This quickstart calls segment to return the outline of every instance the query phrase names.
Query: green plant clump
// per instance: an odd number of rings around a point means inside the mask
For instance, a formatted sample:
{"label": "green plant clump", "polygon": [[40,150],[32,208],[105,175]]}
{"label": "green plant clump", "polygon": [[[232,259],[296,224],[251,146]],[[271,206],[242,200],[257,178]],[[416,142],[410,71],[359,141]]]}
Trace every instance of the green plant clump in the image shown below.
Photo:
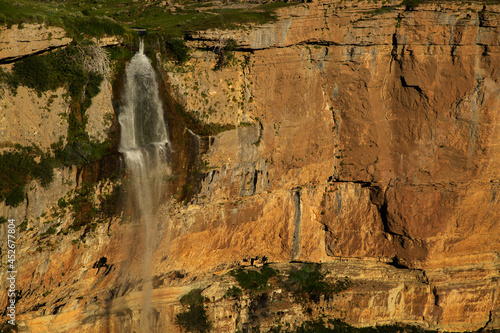
{"label": "green plant clump", "polygon": [[53,226],[51,226],[47,231],[42,234],[42,236],[54,235],[56,232],[57,231],[55,227]]}
{"label": "green plant clump", "polygon": [[187,46],[185,42],[185,40],[178,38],[169,38],[165,43],[167,53],[175,59],[178,64],[182,64],[189,60],[190,54],[190,50]]}
{"label": "green plant clump", "polygon": [[[99,86],[103,79],[102,75],[95,72],[87,71],[83,66],[80,60],[82,49],[80,46],[87,46],[88,42],[80,44],[73,42],[72,44],[63,49],[41,55],[36,55],[25,58],[15,63],[12,70],[13,78],[9,85],[14,85],[14,90],[19,85],[23,85],[35,90],[40,94],[47,91],[56,89],[60,87],[67,87],[69,93],[74,102],[79,102],[85,105],[90,103],[89,99],[96,95],[99,91]],[[82,56],[91,56],[86,54]]]}
{"label": "green plant clump", "polygon": [[189,332],[205,333],[210,331],[212,326],[208,318],[204,304],[209,300],[201,295],[202,290],[198,289],[194,289],[182,297],[180,301],[183,306],[188,309],[176,315],[176,324],[186,331]]}
{"label": "green plant clump", "polygon": [[323,318],[307,321],[303,322],[301,326],[299,326],[294,329],[284,329],[281,325],[272,327],[268,332],[271,333],[432,333],[438,331],[430,330],[425,330],[422,328],[415,326],[398,324],[370,327],[360,327],[360,328],[352,326],[338,319],[329,319],[325,322]]}
{"label": "green plant clump", "polygon": [[13,324],[9,323],[9,321],[6,321],[0,325],[0,332],[5,333],[11,333],[18,332],[18,327],[17,323]]}
{"label": "green plant clump", "polygon": [[336,283],[332,283],[325,281],[325,273],[321,272],[321,264],[307,264],[299,270],[291,272],[286,285],[288,289],[292,291],[295,296],[300,299],[306,299],[317,303],[322,295],[327,297],[346,289],[349,288],[350,284],[349,280],[341,281],[337,281]]}
{"label": "green plant clump", "polygon": [[242,268],[237,269],[230,272],[229,274],[235,277],[242,288],[246,290],[253,291],[262,291],[268,287],[268,282],[270,278],[275,276],[279,273],[267,265],[265,265],[261,268],[261,272],[254,270],[249,270],[247,271]]}
{"label": "green plant clump", "polygon": [[214,70],[219,70],[223,68],[227,67],[233,63],[235,59],[234,52],[237,48],[238,47],[238,43],[233,39],[228,39],[225,44],[224,47],[218,48],[217,47],[214,51],[217,56],[217,60],[215,66],[214,65]]}
{"label": "green plant clump", "polygon": [[225,292],[225,297],[228,298],[237,298],[241,297],[243,293],[241,289],[235,286],[232,287],[227,289],[226,294]]}
{"label": "green plant clump", "polygon": [[53,158],[48,154],[44,153],[41,149],[35,146],[27,147],[16,145],[14,151],[9,151],[5,152],[0,155],[0,201],[4,201],[9,206],[16,207],[25,200],[25,188],[29,181],[34,179],[38,180],[43,187],[47,187],[52,181],[54,176],[53,169],[55,162]]}
{"label": "green plant clump", "polygon": [[[75,218],[69,228],[76,231],[80,230],[83,227],[85,227],[84,234],[96,228],[99,221],[104,222],[109,218],[114,215],[114,211],[117,204],[119,202],[120,186],[115,186],[110,193],[98,195],[99,204],[95,204],[96,198],[94,183],[86,182],[84,181],[76,191],[73,197],[67,200],[61,197],[58,201],[58,206],[61,211],[57,214],[64,214],[66,208],[69,208]],[[98,221],[94,223],[88,223],[92,221]]]}
{"label": "green plant clump", "polygon": [[99,142],[90,138],[86,130],[88,118],[85,112],[91,106],[92,100],[100,91],[103,75],[96,71],[84,68],[81,58],[88,58],[92,55],[90,50],[95,46],[89,41],[75,42],[63,49],[41,55],[36,55],[25,58],[15,63],[10,73],[0,71],[0,79],[9,86],[14,93],[20,84],[33,89],[39,94],[62,87],[67,89],[70,100],[70,112],[67,116],[68,125],[67,144],[63,144],[63,139],[51,146],[55,157],[43,152],[37,148],[16,146],[16,150],[4,153],[0,156],[0,171],[3,171],[0,177],[0,201],[6,201],[7,205],[16,206],[23,202],[25,197],[25,187],[30,180],[37,179],[41,182],[42,186],[47,186],[53,179],[53,168],[60,165],[67,166],[75,165],[79,166],[99,160],[110,153],[111,149],[110,141]]}

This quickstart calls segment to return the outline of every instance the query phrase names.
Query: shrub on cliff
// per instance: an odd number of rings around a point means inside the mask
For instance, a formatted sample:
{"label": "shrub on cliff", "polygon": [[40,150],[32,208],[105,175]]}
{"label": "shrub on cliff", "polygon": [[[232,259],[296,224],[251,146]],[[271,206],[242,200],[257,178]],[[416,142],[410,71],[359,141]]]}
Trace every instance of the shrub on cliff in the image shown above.
{"label": "shrub on cliff", "polygon": [[304,322],[299,326],[295,327],[293,330],[284,328],[280,325],[271,327],[272,328],[266,332],[271,333],[433,333],[438,331],[432,330],[428,330],[415,326],[403,324],[386,325],[382,326],[368,327],[356,327],[337,319],[329,319],[326,321],[322,318],[314,320],[309,320]]}
{"label": "shrub on cliff", "polygon": [[63,49],[41,55],[36,55],[27,57],[15,63],[12,69],[13,78],[10,79],[14,85],[20,84],[33,89],[40,94],[47,91],[56,89],[60,87],[67,87],[69,93],[73,100],[77,101],[86,102],[98,93],[100,84],[103,79],[101,73],[91,71],[86,69],[81,59],[84,58],[94,56],[93,54],[86,54],[94,48],[90,47],[87,42],[83,47],[79,43],[74,43]]}
{"label": "shrub on cliff", "polygon": [[13,333],[18,332],[19,329],[17,323],[13,324],[12,324],[7,321],[6,321],[0,325],[0,332],[5,333]]}
{"label": "shrub on cliff", "polygon": [[290,272],[287,283],[285,284],[288,290],[292,291],[296,298],[301,299],[309,300],[317,303],[322,295],[327,297],[346,289],[352,284],[347,280],[340,280],[333,283],[326,281],[325,278],[326,274],[321,271],[321,264],[307,264],[299,270]]}
{"label": "shrub on cliff", "polygon": [[4,201],[9,206],[15,207],[25,200],[25,188],[29,181],[34,179],[38,180],[44,188],[51,183],[53,179],[53,169],[55,161],[49,155],[42,152],[41,149],[35,146],[29,147],[24,147],[17,145],[15,150],[2,153],[0,156],[0,201]]}
{"label": "shrub on cliff", "polygon": [[231,271],[229,274],[235,277],[242,288],[249,291],[260,291],[266,289],[268,286],[268,282],[270,278],[275,276],[279,273],[267,265],[264,265],[259,272],[255,270],[245,270],[241,268]]}
{"label": "shrub on cliff", "polygon": [[198,289],[194,289],[182,297],[180,301],[183,306],[187,307],[187,310],[176,315],[176,324],[184,330],[188,332],[192,332],[203,333],[211,331],[211,323],[208,318],[204,304],[209,300],[201,295],[202,290]]}
{"label": "shrub on cliff", "polygon": [[0,155],[0,171],[2,171],[0,189],[0,201],[5,201],[7,205],[16,206],[23,202],[25,197],[25,187],[31,179],[38,179],[42,186],[47,186],[52,180],[54,167],[60,165],[68,166],[73,165],[79,166],[99,160],[110,152],[111,146],[110,141],[100,142],[92,140],[86,130],[88,119],[85,111],[91,106],[92,100],[100,91],[100,86],[103,80],[103,74],[107,73],[109,62],[107,53],[88,40],[70,44],[66,48],[40,55],[29,56],[15,63],[11,72],[0,71],[0,79],[9,85],[14,92],[20,84],[33,89],[40,95],[44,92],[62,87],[66,88],[71,99],[69,104],[71,112],[67,115],[68,129],[65,145],[62,139],[51,146],[55,157],[32,147],[17,147],[16,151],[8,152]]}
{"label": "shrub on cliff", "polygon": [[179,38],[170,38],[165,42],[167,53],[174,58],[179,65],[184,63],[185,62],[189,59],[190,50],[187,46],[184,40]]}
{"label": "shrub on cliff", "polygon": [[216,63],[213,70],[219,70],[225,67],[227,67],[233,63],[235,59],[234,52],[238,48],[238,43],[233,39],[229,39],[225,41],[220,41],[220,44],[214,47],[214,52],[217,57]]}

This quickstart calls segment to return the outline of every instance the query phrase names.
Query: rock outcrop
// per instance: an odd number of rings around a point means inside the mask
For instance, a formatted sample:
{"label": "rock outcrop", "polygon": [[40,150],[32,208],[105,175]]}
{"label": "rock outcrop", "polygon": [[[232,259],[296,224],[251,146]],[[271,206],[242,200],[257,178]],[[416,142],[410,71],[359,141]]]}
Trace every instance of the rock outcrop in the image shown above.
{"label": "rock outcrop", "polygon": [[[499,274],[500,228],[500,180],[499,122],[500,6],[480,3],[401,5],[395,2],[384,5],[354,1],[320,1],[279,9],[279,22],[240,31],[211,31],[192,34],[190,44],[195,50],[188,64],[189,72],[164,62],[173,97],[186,106],[187,112],[209,123],[224,123],[239,126],[206,139],[201,188],[187,205],[170,198],[158,213],[153,265],[154,330],[176,332],[175,315],[181,310],[180,297],[197,287],[209,298],[208,311],[216,332],[230,332],[249,327],[271,328],[275,318],[292,326],[324,314],[358,326],[395,323],[415,324],[429,329],[459,331],[500,328]],[[115,219],[84,238],[77,233],[40,239],[40,246],[32,243],[45,231],[43,223],[35,223],[19,238],[19,323],[25,332],[112,331],[141,331],[142,302],[140,224]],[[357,283],[328,300],[323,300],[309,310],[283,291],[269,291],[266,316],[248,313],[256,309],[248,295],[236,301],[223,297],[227,289],[236,283],[227,270],[262,257],[284,272],[296,268],[291,262],[321,262],[331,278],[347,277]],[[216,55],[205,49],[231,38],[239,43],[234,64],[215,72]],[[0,305],[6,305],[6,296],[0,297]]]}
{"label": "rock outcrop", "polygon": [[46,51],[69,44],[72,39],[66,36],[66,32],[63,28],[40,25],[41,24],[25,24],[21,27],[18,25],[14,25],[10,28],[4,27],[6,26],[0,28],[0,61],[5,63],[13,61],[27,55]]}

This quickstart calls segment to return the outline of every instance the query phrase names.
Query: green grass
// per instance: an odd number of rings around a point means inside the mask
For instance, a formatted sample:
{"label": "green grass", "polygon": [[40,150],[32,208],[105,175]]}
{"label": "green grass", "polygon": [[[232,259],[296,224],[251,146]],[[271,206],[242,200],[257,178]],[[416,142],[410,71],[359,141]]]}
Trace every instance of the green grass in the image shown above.
{"label": "green grass", "polygon": [[48,25],[63,27],[71,37],[81,37],[84,35],[98,37],[105,35],[122,35],[126,31],[123,25],[106,17],[98,17],[89,13],[75,2],[56,1],[46,2],[23,0],[9,1],[11,0],[0,0],[0,23],[9,26],[17,24],[32,23],[42,23]]}
{"label": "green grass", "polygon": [[200,3],[193,1],[177,1],[185,7],[171,11],[155,3],[143,2],[131,2],[127,0],[115,0],[84,2],[77,0],[55,0],[48,2],[43,2],[31,0],[0,0],[0,24],[43,23],[64,27],[70,35],[77,36],[83,33],[90,36],[115,35],[122,35],[125,31],[123,27],[141,26],[150,30],[160,30],[167,31],[172,35],[180,37],[189,31],[215,28],[222,29],[229,29],[249,24],[261,24],[276,20],[275,10],[281,7],[294,5],[298,3],[277,2],[260,5],[251,4],[246,9],[232,8],[228,5],[221,6],[211,2],[205,3]]}
{"label": "green grass", "polygon": [[66,31],[72,36],[78,36],[82,34],[89,36],[101,37],[107,35],[123,35],[127,31],[122,24],[120,24],[108,18],[104,17],[86,16],[81,17],[68,17],[63,20],[63,24]]}
{"label": "green grass", "polygon": [[[33,1],[21,0],[12,1],[10,0],[0,0],[0,24],[5,24],[9,26],[13,24],[28,23],[46,23],[54,25],[62,25],[61,11],[64,11],[62,6]],[[65,10],[64,13],[68,13]]]}

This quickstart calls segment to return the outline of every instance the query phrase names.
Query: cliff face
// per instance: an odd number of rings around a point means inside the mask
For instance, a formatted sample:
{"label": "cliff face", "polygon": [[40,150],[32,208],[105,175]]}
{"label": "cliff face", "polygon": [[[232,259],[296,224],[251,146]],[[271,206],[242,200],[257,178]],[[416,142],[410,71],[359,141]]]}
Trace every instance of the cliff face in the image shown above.
{"label": "cliff face", "polygon": [[[180,231],[172,242],[170,254],[179,254],[173,267],[206,267],[207,262],[222,262],[241,257],[267,256],[272,261],[298,260],[327,262],[341,258],[395,258],[402,266],[425,270],[437,300],[434,305],[439,310],[424,318],[447,329],[476,329],[491,321],[490,313],[497,314],[498,300],[496,295],[499,240],[498,192],[498,65],[498,7],[478,5],[442,5],[398,6],[392,10],[378,11],[366,4],[320,2],[282,11],[280,23],[245,32],[218,34],[204,33],[193,37],[204,43],[211,39],[235,38],[243,49],[252,50],[246,63],[241,57],[243,70],[227,69],[211,80],[205,93],[216,95],[218,82],[231,81],[244,105],[224,119],[236,123],[254,118],[257,125],[218,135],[207,155],[208,165],[215,167],[208,172],[201,194],[208,196],[199,205],[188,207],[180,220],[177,212],[171,217]],[[213,77],[200,52],[197,77]],[[486,275],[475,275],[482,264],[492,268]],[[459,278],[442,270],[459,268],[463,275]],[[188,93],[187,104],[195,104]]]}
{"label": "cliff face", "polygon": [[[207,122],[235,124],[237,128],[200,141],[208,142],[203,155],[203,179],[199,193],[186,206],[169,199],[157,214],[157,233],[153,263],[153,326],[159,331],[176,331],[174,316],[181,310],[179,298],[193,288],[202,288],[209,299],[208,312],[217,333],[258,326],[265,332],[279,316],[280,323],[300,323],[322,313],[358,326],[399,322],[417,324],[427,328],[458,331],[500,328],[499,278],[500,222],[500,177],[499,122],[500,6],[473,4],[429,4],[387,7],[363,2],[321,1],[280,9],[278,22],[246,30],[193,33],[190,44],[195,50],[186,68],[180,70],[168,62],[162,64],[172,95],[185,105],[188,112]],[[142,229],[137,223],[113,220],[107,225],[99,225],[91,236],[75,242],[78,237],[48,237],[40,252],[30,242],[47,228],[39,221],[20,238],[19,323],[27,332],[106,331],[141,331],[141,245],[136,242]],[[224,297],[227,288],[235,284],[234,278],[225,275],[228,269],[263,257],[283,271],[294,269],[290,261],[322,262],[330,278],[348,277],[356,283],[335,296],[310,307],[293,301],[283,290],[269,291],[264,315],[255,312],[255,300],[247,295],[236,301]],[[205,49],[231,39],[238,41],[235,64],[214,72],[217,58]]]}

